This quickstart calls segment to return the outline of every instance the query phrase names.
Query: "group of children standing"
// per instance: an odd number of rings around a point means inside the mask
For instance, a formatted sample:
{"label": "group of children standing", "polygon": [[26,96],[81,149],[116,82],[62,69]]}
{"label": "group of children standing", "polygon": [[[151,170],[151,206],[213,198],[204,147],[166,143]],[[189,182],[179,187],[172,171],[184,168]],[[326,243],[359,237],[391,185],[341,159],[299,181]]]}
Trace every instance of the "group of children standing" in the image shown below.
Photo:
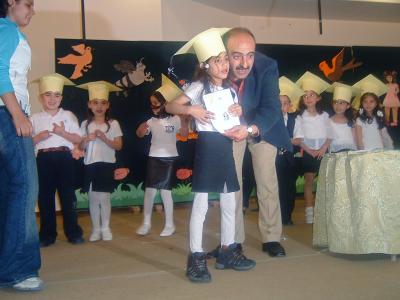
{"label": "group of children standing", "polygon": [[[328,152],[333,153],[352,150],[364,150],[393,149],[393,143],[385,127],[384,116],[379,97],[387,92],[387,86],[373,75],[369,75],[352,86],[337,82],[331,85],[312,73],[307,72],[294,83],[285,77],[280,77],[280,98],[285,121],[293,144],[300,150],[288,154],[292,163],[282,164],[282,158],[279,154],[276,162],[278,178],[280,185],[280,196],[283,221],[291,224],[291,214],[293,210],[296,186],[296,179],[299,174],[299,167],[294,163],[297,157],[301,157],[300,167],[304,175],[305,223],[313,224],[313,181],[319,169],[320,162],[324,154]],[[329,117],[328,113],[323,111],[321,107],[321,93],[326,92],[333,93],[332,101],[333,115]],[[351,102],[354,96],[360,97],[360,107],[357,113],[352,107]],[[292,102],[292,113],[288,113],[290,102]]]}

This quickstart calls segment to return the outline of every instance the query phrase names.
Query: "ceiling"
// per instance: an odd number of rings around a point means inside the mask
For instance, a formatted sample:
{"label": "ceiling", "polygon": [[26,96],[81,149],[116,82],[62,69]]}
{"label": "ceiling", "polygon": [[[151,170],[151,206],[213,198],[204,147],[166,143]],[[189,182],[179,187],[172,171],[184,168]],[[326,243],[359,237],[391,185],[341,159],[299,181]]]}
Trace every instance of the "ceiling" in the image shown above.
{"label": "ceiling", "polygon": [[[318,18],[318,0],[193,0],[193,1],[242,16],[258,16],[273,17],[296,18]],[[349,20],[379,22],[389,22],[400,23],[400,0],[321,0],[321,14],[323,19],[336,20]]]}

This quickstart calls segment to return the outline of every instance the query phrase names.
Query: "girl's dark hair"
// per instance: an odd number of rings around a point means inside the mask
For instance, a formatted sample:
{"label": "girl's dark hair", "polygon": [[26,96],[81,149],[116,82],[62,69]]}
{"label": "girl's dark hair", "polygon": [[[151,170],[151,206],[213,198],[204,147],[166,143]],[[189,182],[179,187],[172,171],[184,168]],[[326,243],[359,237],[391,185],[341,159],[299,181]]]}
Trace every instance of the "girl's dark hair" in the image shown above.
{"label": "girl's dark hair", "polygon": [[396,83],[397,72],[393,70],[392,71],[388,70],[384,71],[384,78],[386,82],[386,77],[388,76],[392,76],[392,83]]}
{"label": "girl's dark hair", "polygon": [[0,18],[5,18],[7,15],[9,6],[10,6],[8,2],[8,0],[0,0]]}
{"label": "girl's dark hair", "polygon": [[354,127],[355,119],[355,111],[351,106],[344,112],[344,116],[345,116],[348,122],[347,123],[348,126],[352,128]]}
{"label": "girl's dark hair", "polygon": [[[88,134],[89,134],[88,129],[88,127],[93,120],[94,119],[94,115],[90,108],[88,107],[87,115],[86,132]],[[112,121],[111,114],[111,110],[109,106],[105,114],[105,121],[107,125],[107,129],[106,132],[108,132],[110,128],[110,121]]]}
{"label": "girl's dark hair", "polygon": [[153,96],[157,99],[160,104],[161,107],[159,113],[156,117],[160,118],[160,119],[172,116],[172,115],[167,112],[166,113],[165,106],[166,102],[167,102],[163,95],[158,91],[156,91],[149,97]]}
{"label": "girl's dark hair", "polygon": [[[307,108],[305,104],[304,103],[304,99],[302,95],[300,98],[298,109],[299,111],[299,115],[302,115]],[[321,99],[320,100],[316,102],[316,110],[318,114],[322,114],[323,112],[322,104]],[[321,96],[317,94],[319,98]]]}
{"label": "girl's dark hair", "polygon": [[[380,102],[378,96],[375,94],[370,92],[366,92],[361,96],[360,101],[360,110],[358,114],[361,121],[365,123],[371,124],[372,123],[374,118],[376,118],[378,124],[378,128],[381,129],[384,127],[384,121],[383,112],[380,107]],[[375,100],[376,104],[377,104],[372,113],[372,117],[368,116],[362,106],[363,102],[367,97],[371,97]],[[380,112],[381,116],[378,116],[378,111]]]}

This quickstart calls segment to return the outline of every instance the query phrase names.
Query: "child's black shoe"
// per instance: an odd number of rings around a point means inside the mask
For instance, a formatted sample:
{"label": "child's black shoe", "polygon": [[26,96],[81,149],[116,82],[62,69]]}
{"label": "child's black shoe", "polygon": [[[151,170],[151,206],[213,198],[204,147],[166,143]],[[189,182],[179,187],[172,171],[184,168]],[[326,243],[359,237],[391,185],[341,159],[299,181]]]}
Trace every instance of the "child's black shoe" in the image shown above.
{"label": "child's black shoe", "polygon": [[187,268],[186,275],[189,279],[191,281],[197,283],[207,283],[211,281],[211,276],[207,268],[206,253],[200,252],[195,252],[197,253],[193,253],[189,254],[187,264]]}
{"label": "child's black shoe", "polygon": [[244,271],[249,270],[255,267],[256,263],[254,260],[249,259],[244,256],[241,250],[241,247],[238,247],[237,244],[232,244],[225,248],[220,248],[219,253],[216,260],[215,269],[233,269],[239,271]]}

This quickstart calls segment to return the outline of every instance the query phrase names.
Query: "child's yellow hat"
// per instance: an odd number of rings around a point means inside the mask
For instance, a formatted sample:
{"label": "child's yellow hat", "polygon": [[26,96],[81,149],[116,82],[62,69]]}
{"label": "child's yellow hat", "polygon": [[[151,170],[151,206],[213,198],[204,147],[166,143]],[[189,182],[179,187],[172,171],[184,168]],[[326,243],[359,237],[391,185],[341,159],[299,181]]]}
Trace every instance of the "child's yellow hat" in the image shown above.
{"label": "child's yellow hat", "polygon": [[293,111],[297,110],[299,101],[301,97],[304,93],[295,83],[286,77],[282,75],[279,79],[279,83],[280,95],[286,95],[289,99],[291,102],[292,109]]}
{"label": "child's yellow hat", "polygon": [[364,78],[359,81],[352,86],[358,88],[359,88],[360,92],[361,95],[367,92],[373,93],[377,95],[378,97],[388,92],[388,88],[385,83],[384,83],[372,74],[369,74]]}
{"label": "child's yellow hat", "polygon": [[174,82],[169,79],[168,77],[161,73],[162,77],[162,83],[161,87],[156,90],[156,91],[160,92],[167,102],[169,102],[173,100],[183,93],[181,89],[177,86],[176,86]]}
{"label": "child's yellow hat", "polygon": [[195,53],[200,63],[207,61],[210,57],[214,56],[218,56],[222,52],[226,52],[221,36],[231,28],[211,28],[202,32],[197,35],[189,41],[177,51],[174,55],[184,54],[189,53]]}
{"label": "child's yellow hat", "polygon": [[89,82],[78,86],[76,87],[83,89],[88,90],[89,96],[89,101],[92,100],[96,99],[101,100],[109,100],[109,92],[122,91],[122,89],[113,84],[110,83],[105,81],[97,81],[93,82]]}
{"label": "child's yellow hat", "polygon": [[47,92],[58,92],[62,94],[63,89],[64,85],[72,86],[76,85],[74,83],[67,78],[62,75],[57,73],[52,73],[54,74],[49,74],[42,77],[37,80],[33,81],[39,83],[39,95],[43,94]]}
{"label": "child's yellow hat", "polygon": [[304,92],[307,91],[313,91],[319,95],[327,89],[327,88],[331,85],[314,74],[308,71],[307,71],[296,81],[296,85],[298,85]]}
{"label": "child's yellow hat", "polygon": [[337,82],[335,82],[325,91],[332,93],[333,93],[333,100],[342,100],[351,103],[351,101],[352,97],[356,95],[359,91],[357,88],[341,83]]}

